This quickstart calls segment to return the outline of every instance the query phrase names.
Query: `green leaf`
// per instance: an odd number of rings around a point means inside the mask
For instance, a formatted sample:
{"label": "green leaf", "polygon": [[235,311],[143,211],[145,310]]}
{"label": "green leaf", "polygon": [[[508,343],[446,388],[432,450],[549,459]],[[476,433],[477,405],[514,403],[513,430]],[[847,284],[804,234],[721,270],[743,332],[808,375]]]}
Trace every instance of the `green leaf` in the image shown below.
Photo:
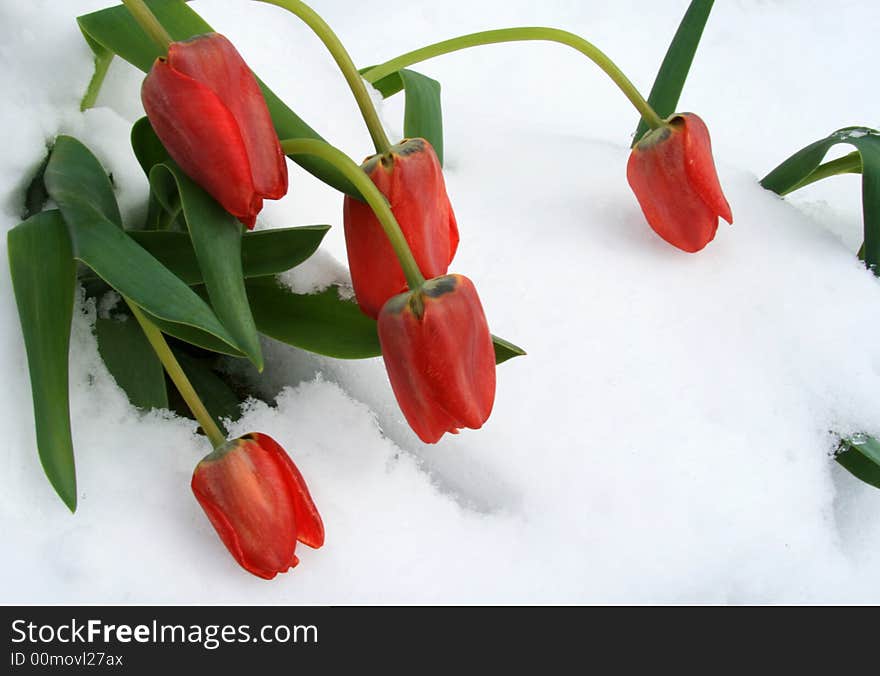
{"label": "green leaf", "polygon": [[[237,345],[260,371],[264,368],[259,339],[245,291],[241,251],[243,225],[224,209],[173,162],[169,161],[153,167],[150,173],[150,184],[159,195],[167,181],[153,180],[163,175],[174,185],[190,235],[192,244],[214,311],[235,340]],[[159,201],[166,203],[170,200],[167,195]]]}
{"label": "green leaf", "polygon": [[[443,163],[443,137],[441,91],[441,84],[437,81],[410,69],[402,69],[372,84],[386,99],[404,89],[405,94],[404,133],[407,138],[421,137],[429,141],[433,147],[442,167]],[[361,69],[360,73],[365,73],[373,67]]]}
{"label": "green leaf", "polygon": [[66,218],[75,213],[81,218],[88,219],[93,216],[105,219],[119,228],[123,227],[122,220],[110,180],[97,158],[80,142],[73,137],[62,135],[57,138],[44,174],[44,183],[49,194],[55,201]]}
{"label": "green leaf", "polygon": [[[120,5],[78,17],[77,21],[88,43],[94,49],[98,46],[119,56],[144,72],[148,71],[157,57],[161,56],[160,50],[141,29],[124,6]],[[214,31],[202,18],[181,0],[146,0],[147,4],[175,41]],[[290,109],[257,77],[279,138],[311,138],[323,140],[321,136]],[[347,179],[330,163],[312,156],[301,155],[292,159],[305,169],[326,183],[343,192],[358,196],[357,192]]]}
{"label": "green leaf", "polygon": [[433,147],[442,167],[443,163],[443,133],[440,85],[438,81],[408,69],[403,69],[398,72],[402,79],[405,92],[404,133],[407,138],[420,137],[429,141]]}
{"label": "green leaf", "polygon": [[788,193],[805,184],[812,173],[816,170],[831,147],[843,143],[854,146],[860,155],[862,168],[862,194],[864,245],[864,259],[866,266],[880,276],[880,196],[880,132],[866,127],[855,126],[837,130],[825,138],[810,144],[794,154],[775,168],[760,181],[762,186],[780,195]]}
{"label": "green leaf", "polygon": [[842,439],[835,460],[857,478],[875,487],[880,488],[880,443],[872,437],[862,434],[858,434]]}
{"label": "green leaf", "polygon": [[[305,350],[340,359],[360,359],[381,356],[381,351],[375,321],[362,313],[356,303],[340,297],[338,288],[333,287],[316,294],[297,294],[280,284],[273,278],[261,278],[246,281],[248,294],[258,329],[267,336]],[[501,338],[493,336],[497,364],[525,354],[524,350]]]}
{"label": "green leaf", "polygon": [[356,303],[340,298],[337,287],[332,287],[320,293],[307,295],[297,294],[282,286],[273,278],[249,279],[246,284],[251,306],[258,329],[267,336],[311,352],[344,359],[358,359],[380,355],[376,322],[362,313]]}
{"label": "green leaf", "polygon": [[[661,118],[666,118],[675,112],[684,85],[707,20],[715,0],[692,0],[667,51],[649,95],[648,102]],[[633,145],[638,142],[648,129],[647,123],[641,118],[633,139]]]}
{"label": "green leaf", "polygon": [[[313,225],[251,232],[245,233],[242,239],[242,265],[245,278],[276,275],[300,264],[312,255],[317,249],[330,226],[326,225]],[[201,285],[204,281],[189,234],[181,232],[156,231],[130,231],[130,236],[176,275],[189,285]]]}
{"label": "green leaf", "polygon": [[74,456],[70,425],[68,379],[68,356],[76,277],[76,270],[71,243],[66,226],[59,211],[51,210],[37,214],[10,230],[7,236],[10,269],[27,355],[32,394],[38,453],[46,475],[59,496],[71,511],[75,511],[77,501]]}
{"label": "green leaf", "polygon": [[495,356],[496,364],[500,364],[515,357],[522,356],[527,354],[523,349],[504,339],[493,335],[492,337]]}
{"label": "green leaf", "polygon": [[149,122],[148,118],[142,117],[133,124],[130,136],[131,145],[135,155],[145,175],[149,178],[150,172],[155,165],[164,163],[171,159]]}
{"label": "green leaf", "polygon": [[127,321],[118,321],[113,319],[97,318],[95,328],[98,346],[102,359],[119,386],[125,391],[130,402],[137,407],[145,410],[167,408],[168,402],[164,373],[162,365],[137,322],[130,316]]}
{"label": "green leaf", "polygon": [[133,240],[121,227],[121,220],[109,180],[98,161],[85,146],[75,139],[63,136],[58,138],[45,172],[45,184],[50,196],[56,201],[67,225],[74,247],[74,255],[117,291],[130,299],[151,315],[163,320],[197,328],[225,342],[234,350],[240,350],[239,346],[208,305],[183,282]]}
{"label": "green leaf", "polygon": [[[247,357],[242,352],[233,347],[209,333],[192,326],[168,321],[162,319],[145,311],[144,313],[162,332],[175,338],[210,351],[236,357]],[[197,287],[203,289],[205,287]]]}

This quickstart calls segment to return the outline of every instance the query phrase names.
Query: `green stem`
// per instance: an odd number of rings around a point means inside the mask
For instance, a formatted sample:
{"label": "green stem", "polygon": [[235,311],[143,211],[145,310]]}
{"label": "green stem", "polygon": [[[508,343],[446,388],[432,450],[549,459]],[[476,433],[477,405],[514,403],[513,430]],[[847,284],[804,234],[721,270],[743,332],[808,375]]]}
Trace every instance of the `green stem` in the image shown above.
{"label": "green stem", "polygon": [[415,290],[421,287],[425,280],[421,272],[402,231],[385,198],[366,173],[343,152],[325,142],[314,139],[287,139],[281,141],[282,151],[288,155],[298,155],[303,154],[316,156],[335,166],[355,187],[373,210],[382,226],[403,269],[409,288]]}
{"label": "green stem", "polygon": [[847,155],[820,165],[801,181],[781,194],[783,196],[825,178],[846,173],[860,173],[862,170],[862,165],[861,154],[857,151],[853,151]]}
{"label": "green stem", "polygon": [[143,0],[122,0],[122,1],[139,25],[152,40],[162,48],[163,52],[167,52],[168,48],[172,41],[171,37],[152,12]]}
{"label": "green stem", "polygon": [[391,144],[386,134],[374,105],[361,76],[350,56],[339,39],[326,22],[311,8],[299,0],[256,0],[280,7],[292,13],[306,23],[327,48],[341,71],[356,101],[369,132],[377,153],[384,153],[389,151]]}
{"label": "green stem", "polygon": [[433,57],[472,47],[499,43],[525,41],[547,41],[556,42],[570,47],[584,54],[604,71],[614,82],[640,113],[650,127],[654,129],[664,126],[664,122],[613,61],[594,45],[581,37],[567,31],[546,27],[518,27],[485,31],[469,34],[432,44],[399,56],[371,69],[364,74],[364,78],[372,84],[401,69]]}
{"label": "green stem", "polygon": [[175,385],[215,449],[226,443],[226,437],[216,424],[199,397],[164,338],[160,330],[141,311],[133,302],[126,298],[125,300],[172,381]]}

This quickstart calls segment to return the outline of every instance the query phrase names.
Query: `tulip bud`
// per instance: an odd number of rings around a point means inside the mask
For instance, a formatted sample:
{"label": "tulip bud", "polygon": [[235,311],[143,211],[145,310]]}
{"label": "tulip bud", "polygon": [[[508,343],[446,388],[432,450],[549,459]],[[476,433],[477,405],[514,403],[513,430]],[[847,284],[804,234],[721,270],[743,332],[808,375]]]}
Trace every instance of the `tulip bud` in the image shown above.
{"label": "tulip bud", "polygon": [[[423,275],[429,278],[444,275],[455,254],[459,239],[456,221],[447,193],[439,161],[430,143],[422,138],[404,140],[386,153],[369,157],[361,167],[385,196]],[[344,200],[344,223],[349,265],[357,302],[364,313],[376,319],[387,299],[408,289],[404,272],[381,225],[372,210],[365,202],[346,196]]]}
{"label": "tulip bud", "polygon": [[143,105],[152,126],[170,155],[188,175],[249,228],[253,228],[264,198],[278,199],[286,195],[288,182],[286,162],[265,101],[254,76],[232,44],[222,35],[211,33],[171,44],[166,58],[158,58],[144,81],[141,92]]}
{"label": "tulip bud", "polygon": [[627,177],[649,224],[665,241],[687,252],[698,252],[715,237],[719,217],[732,224],[732,215],[729,205],[722,192],[713,160],[708,128],[696,114],[684,113],[670,118],[668,126],[653,130],[645,135],[632,150],[627,167]]}
{"label": "tulip bud", "polygon": [[297,541],[313,548],[321,547],[324,541],[323,524],[302,476],[284,449],[267,434],[253,433],[228,442],[204,458],[194,470],[191,486],[194,494],[226,547],[239,564],[254,575],[270,580],[298,564],[295,549]]}
{"label": "tulip bud", "polygon": [[395,296],[384,305],[378,319],[378,331],[384,360],[394,394],[409,424],[422,441],[435,444],[446,432],[456,433],[462,427],[477,429],[488,419],[493,407],[496,383],[494,349],[482,306],[472,282],[462,275],[448,275],[427,281],[421,289]]}

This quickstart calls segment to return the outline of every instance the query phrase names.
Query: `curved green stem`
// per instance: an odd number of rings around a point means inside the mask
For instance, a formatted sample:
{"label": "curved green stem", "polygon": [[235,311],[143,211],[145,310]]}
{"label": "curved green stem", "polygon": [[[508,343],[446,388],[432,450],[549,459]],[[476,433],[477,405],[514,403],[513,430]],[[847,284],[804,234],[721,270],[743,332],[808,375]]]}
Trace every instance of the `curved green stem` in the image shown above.
{"label": "curved green stem", "polygon": [[162,49],[165,53],[172,41],[171,37],[152,12],[143,0],[121,0],[137,22],[152,40],[162,47]]}
{"label": "curved green stem", "polygon": [[307,154],[321,158],[333,165],[352,183],[373,210],[382,226],[403,269],[409,288],[415,290],[421,287],[425,280],[421,272],[402,231],[385,198],[366,173],[343,152],[325,142],[314,139],[288,139],[281,141],[282,150],[287,155]]}
{"label": "curved green stem", "polygon": [[161,332],[141,311],[133,302],[126,298],[125,300],[172,381],[175,385],[215,449],[226,443],[226,438],[209,413],[176,359]]}
{"label": "curved green stem", "polygon": [[324,44],[339,67],[356,101],[369,132],[377,153],[386,153],[390,148],[391,144],[382,125],[375,107],[361,76],[350,56],[339,39],[326,22],[311,8],[299,0],[257,0],[257,1],[278,6],[294,14],[307,24]]}
{"label": "curved green stem", "polygon": [[860,173],[862,170],[862,163],[860,151],[854,151],[846,155],[820,165],[801,181],[786,191],[781,193],[783,196],[825,178],[846,173]]}
{"label": "curved green stem", "polygon": [[399,56],[375,67],[365,73],[364,77],[368,82],[373,83],[406,67],[433,57],[472,47],[498,43],[528,41],[547,41],[556,42],[570,47],[585,55],[607,74],[636,108],[651,128],[655,129],[663,126],[664,122],[612,60],[594,45],[581,37],[567,31],[546,27],[518,27],[485,31],[469,34],[432,44]]}

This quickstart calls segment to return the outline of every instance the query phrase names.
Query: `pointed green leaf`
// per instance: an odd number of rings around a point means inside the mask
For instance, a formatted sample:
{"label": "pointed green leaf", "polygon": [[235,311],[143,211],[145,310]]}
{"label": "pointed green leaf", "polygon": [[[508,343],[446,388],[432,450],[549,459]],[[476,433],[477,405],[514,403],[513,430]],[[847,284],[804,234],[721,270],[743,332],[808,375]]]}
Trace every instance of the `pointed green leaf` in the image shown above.
{"label": "pointed green leaf", "polygon": [[83,144],[73,137],[62,135],[57,138],[44,174],[44,183],[49,194],[55,201],[65,217],[75,212],[82,218],[89,219],[93,213],[122,229],[122,220],[109,177],[95,156]]}
{"label": "pointed green leaf", "polygon": [[[429,141],[433,147],[442,167],[444,158],[443,149],[443,137],[441,91],[441,86],[438,81],[409,69],[402,69],[383,78],[372,85],[382,94],[383,98],[387,98],[403,90],[405,94],[404,135],[408,138],[422,137]],[[372,67],[361,69],[361,74],[366,74]]]}
{"label": "pointed green leaf", "polygon": [[133,124],[130,136],[130,141],[135,155],[144,173],[148,177],[153,166],[163,163],[171,159],[146,117],[142,117]]}
{"label": "pointed green leaf", "polygon": [[527,354],[523,349],[503,339],[493,335],[492,337],[495,356],[496,364],[500,364],[515,357],[522,356]]}
{"label": "pointed green leaf", "polygon": [[27,355],[32,393],[38,452],[45,473],[57,493],[71,511],[75,511],[77,502],[74,457],[69,417],[68,362],[69,344],[76,278],[76,269],[67,228],[59,212],[52,210],[37,214],[10,230],[7,237],[10,269]]}
{"label": "pointed green leaf", "polygon": [[[124,6],[120,5],[78,17],[77,21],[87,41],[94,49],[96,45],[117,55],[146,73],[150,69],[155,59],[162,54],[159,49],[140,28]],[[181,0],[146,0],[147,4],[175,41],[214,31],[201,17]],[[257,77],[279,138],[311,138],[323,140],[321,136],[290,109]],[[357,192],[350,183],[333,165],[312,156],[302,155],[292,159],[319,179],[341,191],[357,196]]]}
{"label": "pointed green leaf", "polygon": [[102,359],[117,383],[125,391],[132,405],[145,410],[167,408],[168,402],[164,373],[162,365],[137,322],[130,316],[126,322],[107,318],[97,318],[95,328],[98,346]]}
{"label": "pointed green leaf", "polygon": [[[242,265],[245,278],[276,275],[300,264],[312,255],[317,249],[330,226],[326,225],[313,225],[251,232],[245,233],[242,239]],[[203,284],[204,280],[189,235],[182,232],[156,231],[130,231],[130,236],[177,276],[190,285]]]}
{"label": "pointed green leaf", "polygon": [[420,137],[429,141],[433,147],[442,167],[443,163],[443,134],[441,96],[441,86],[438,81],[411,70],[402,69],[399,74],[403,82],[405,94],[404,133],[407,138]]}
{"label": "pointed green leaf", "polygon": [[810,144],[794,154],[779,165],[763,178],[760,183],[765,188],[781,195],[786,194],[809,182],[809,178],[817,169],[830,148],[841,143],[853,145],[860,154],[862,170],[862,197],[864,240],[864,260],[867,267],[880,276],[880,190],[880,132],[871,128],[855,126],[837,130],[825,138]]}
{"label": "pointed green leaf", "polygon": [[[196,257],[206,285],[213,309],[235,340],[237,345],[261,371],[264,366],[259,339],[245,291],[241,252],[243,225],[224,209],[172,161],[152,167],[150,174],[151,185],[158,194],[169,186],[159,178],[163,175],[170,178],[176,189]],[[168,196],[159,200],[166,204],[169,200]]]}
{"label": "pointed green leaf", "polygon": [[844,467],[857,478],[875,487],[880,488],[880,443],[872,437],[862,434],[857,434],[841,440],[839,451],[835,457],[836,461]]}
{"label": "pointed green leaf", "polygon": [[109,180],[98,161],[84,145],[71,137],[62,136],[57,140],[45,172],[45,182],[49,195],[55,200],[67,224],[74,248],[74,255],[117,291],[130,299],[150,314],[163,320],[197,328],[225,342],[236,351],[239,346],[208,305],[184,283],[132,239],[121,227],[121,220]]}
{"label": "pointed green leaf", "polygon": [[[662,119],[674,114],[696,51],[713,4],[714,0],[692,0],[667,51],[656,78],[648,99],[649,103]],[[640,119],[633,141],[633,146],[641,138],[648,129],[647,123]]]}
{"label": "pointed green leaf", "polygon": [[308,295],[296,294],[281,285],[272,277],[247,280],[247,290],[257,327],[264,334],[275,339],[309,351],[344,359],[354,359],[370,357],[380,354],[375,321],[363,314],[355,302],[341,299],[337,288],[332,287],[320,293]]}
{"label": "pointed green leaf", "polygon": [[[305,350],[341,359],[359,359],[380,356],[381,352],[375,321],[362,313],[355,302],[341,298],[337,287],[331,287],[317,294],[296,294],[273,278],[260,278],[247,281],[246,285],[257,326],[260,332],[270,337]],[[493,336],[496,360],[499,364],[514,357],[526,354],[522,349],[503,339]]]}

